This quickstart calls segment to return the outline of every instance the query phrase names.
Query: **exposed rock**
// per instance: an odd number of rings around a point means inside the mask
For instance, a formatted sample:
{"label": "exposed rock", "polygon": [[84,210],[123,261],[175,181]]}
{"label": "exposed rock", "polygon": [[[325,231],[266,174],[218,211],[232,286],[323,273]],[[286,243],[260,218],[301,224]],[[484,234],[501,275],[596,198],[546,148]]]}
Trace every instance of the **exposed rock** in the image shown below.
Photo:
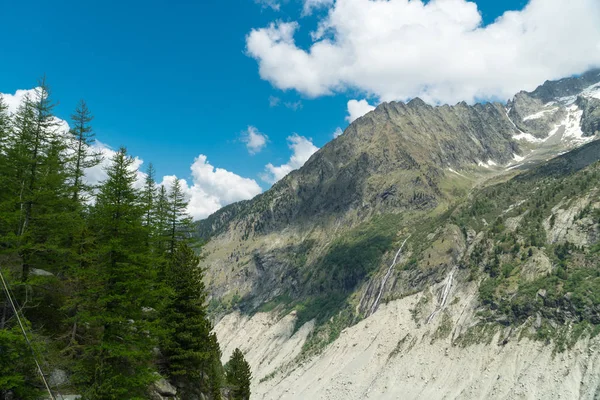
{"label": "exposed rock", "polygon": [[544,226],[550,243],[561,243],[568,242],[580,247],[594,242],[598,236],[598,227],[595,221],[589,218],[576,219],[580,214],[591,202],[592,198],[589,196],[585,198],[572,200],[567,199],[553,209],[553,216],[544,221]]}
{"label": "exposed rock", "polygon": [[165,399],[171,399],[176,398],[177,394],[177,389],[169,382],[165,378],[161,377],[161,378],[157,380],[154,384],[154,392],[162,398]]}
{"label": "exposed rock", "polygon": [[51,387],[58,387],[63,386],[69,383],[69,378],[67,372],[63,370],[59,369],[54,369],[50,374],[48,378],[48,383],[49,383]]}
{"label": "exposed rock", "polygon": [[534,97],[530,93],[524,92],[519,92],[508,106],[510,110],[509,115],[521,131],[531,133],[534,137],[541,138],[546,138],[554,125],[560,122],[566,115],[566,110],[564,106],[557,104],[545,104],[540,100]]}
{"label": "exposed rock", "polygon": [[527,281],[532,281],[540,277],[548,275],[552,272],[552,263],[546,254],[540,251],[536,251],[530,259],[522,266],[521,273],[521,277]]}
{"label": "exposed rock", "polygon": [[582,130],[586,136],[593,136],[600,133],[600,99],[583,97],[578,97],[577,103],[583,111],[581,125]]}
{"label": "exposed rock", "polygon": [[42,269],[32,268],[31,268],[29,273],[33,276],[44,276],[48,277],[50,276],[54,276],[54,274],[48,271]]}
{"label": "exposed rock", "polygon": [[[293,400],[309,399],[336,400],[389,399],[455,399],[472,400],[486,398],[552,399],[557,398],[593,400],[600,383],[600,352],[588,353],[587,349],[600,345],[600,337],[585,339],[563,355],[555,356],[552,346],[526,340],[501,340],[506,334],[496,334],[489,343],[474,344],[466,347],[454,345],[451,338],[431,341],[431,336],[438,328],[437,324],[419,326],[412,318],[411,311],[421,295],[416,295],[382,305],[374,315],[347,329],[321,353],[291,367],[286,365],[291,358],[284,357],[290,347],[301,347],[303,341],[290,343],[284,339],[277,345],[270,341],[259,341],[247,346],[245,338],[248,332],[261,336],[272,328],[264,325],[265,315],[247,319],[225,318],[215,328],[220,342],[227,342],[226,351],[243,346],[248,349],[247,355],[253,371],[252,398]],[[474,293],[467,288],[460,292],[462,300],[448,307],[453,324],[459,323],[463,310],[471,310],[470,299]]]}
{"label": "exposed rock", "polygon": [[[600,354],[590,361],[573,352],[573,359],[558,358],[540,342],[517,341],[524,328],[526,334],[549,327],[556,329],[578,320],[600,321],[600,306],[564,294],[560,282],[568,280],[571,266],[589,266],[589,260],[579,247],[596,243],[600,234],[596,214],[586,214],[598,196],[579,172],[600,158],[600,140],[581,146],[590,139],[581,134],[586,120],[594,129],[595,102],[581,92],[600,79],[597,75],[545,84],[533,93],[520,93],[508,104],[430,106],[421,101],[384,103],[353,123],[342,136],[323,147],[300,169],[293,172],[255,199],[226,207],[198,225],[201,236],[212,240],[204,247],[207,285],[212,292],[212,303],[225,316],[215,326],[225,361],[236,346],[244,351],[253,369],[253,394],[264,399],[463,398],[593,398],[600,381]],[[343,312],[327,314],[329,293],[343,298]],[[271,301],[266,308],[277,311],[250,315],[230,311],[236,307],[245,312]],[[391,262],[408,233],[413,235],[397,264]],[[375,247],[378,255],[359,264],[352,262]],[[295,331],[298,316],[305,322],[307,315],[318,317]],[[316,343],[322,354],[301,352]],[[368,311],[376,297],[381,307],[371,315]],[[575,348],[582,352],[590,342],[584,339]],[[279,316],[290,304],[299,310]],[[527,284],[555,271],[557,276]],[[375,221],[378,235],[365,228]],[[572,174],[578,185],[565,184]],[[492,326],[490,332],[473,329]],[[381,234],[385,226],[391,227],[386,235]],[[575,246],[551,246],[568,242]],[[572,147],[578,149],[556,157]],[[576,94],[587,98],[576,102]],[[340,285],[329,291],[331,282]]]}
{"label": "exposed rock", "polygon": [[515,232],[519,226],[520,223],[524,216],[525,215],[519,215],[521,216],[507,218],[505,222],[506,229],[511,232]]}

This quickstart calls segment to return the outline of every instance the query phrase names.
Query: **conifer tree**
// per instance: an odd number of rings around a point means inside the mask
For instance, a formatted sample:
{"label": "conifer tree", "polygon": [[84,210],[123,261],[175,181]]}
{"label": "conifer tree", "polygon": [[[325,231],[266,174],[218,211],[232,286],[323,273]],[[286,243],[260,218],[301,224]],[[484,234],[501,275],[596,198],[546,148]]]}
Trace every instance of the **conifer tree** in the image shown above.
{"label": "conifer tree", "polygon": [[186,209],[188,204],[182,189],[180,179],[174,179],[169,192],[168,199],[169,203],[168,210],[169,237],[168,238],[168,250],[170,254],[174,254],[175,248],[178,242],[186,241],[190,238],[192,229],[192,220],[187,213]]}
{"label": "conifer tree", "polygon": [[[89,191],[90,188],[84,182],[85,169],[94,167],[102,161],[102,157],[100,152],[96,152],[91,150],[95,140],[95,135],[90,124],[93,119],[93,117],[84,100],[80,100],[79,104],[71,117],[73,127],[70,129],[72,150],[73,154],[72,169],[71,173],[72,177],[72,197],[75,202],[79,201],[81,195]],[[83,201],[88,200],[83,197]]]}
{"label": "conifer tree", "polygon": [[248,400],[250,397],[250,382],[252,377],[251,375],[250,366],[244,358],[243,354],[239,348],[236,348],[227,364],[225,365],[226,377],[228,383],[231,387],[231,400]]}
{"label": "conifer tree", "polygon": [[5,211],[6,220],[15,240],[7,240],[17,247],[22,264],[22,280],[27,281],[29,269],[34,267],[47,269],[52,266],[63,263],[61,241],[64,239],[69,220],[65,214],[64,192],[66,180],[64,156],[65,144],[52,111],[54,107],[47,84],[43,77],[31,98],[26,97],[15,115],[14,129],[7,142],[8,147],[6,155],[9,166],[7,173],[8,188],[7,193],[9,199]]}
{"label": "conifer tree", "polygon": [[169,331],[167,336],[162,345],[166,369],[169,375],[185,393],[183,397],[199,396],[200,392],[208,393],[210,389],[210,382],[205,377],[210,374],[214,359],[218,356],[213,347],[210,321],[208,320],[206,310],[206,293],[202,278],[202,270],[198,267],[199,258],[187,243],[181,242],[176,245],[175,252],[169,262],[169,269],[167,275],[168,283],[172,291],[172,296],[165,313],[164,322]]}
{"label": "conifer tree", "polygon": [[150,162],[146,171],[146,175],[143,188],[142,199],[144,206],[145,211],[144,220],[144,224],[148,227],[152,227],[154,224],[155,209],[155,205],[157,198],[157,192],[155,176],[155,170],[153,164]]}
{"label": "conifer tree", "polygon": [[86,301],[79,311],[87,328],[87,342],[81,357],[76,378],[77,383],[86,389],[85,397],[91,399],[143,399],[150,383],[154,380],[152,360],[152,351],[156,341],[155,328],[144,311],[156,306],[154,295],[155,269],[150,265],[152,261],[146,243],[146,231],[143,225],[144,209],[134,185],[136,174],[132,166],[134,161],[122,147],[115,155],[107,172],[108,177],[100,187],[95,206],[92,211],[92,229],[97,233],[95,255],[94,274],[88,277]]}
{"label": "conifer tree", "polygon": [[157,196],[153,209],[154,221],[155,249],[157,253],[162,256],[165,256],[168,248],[169,228],[169,204],[168,193],[164,185],[159,185]]}
{"label": "conifer tree", "polygon": [[[46,82],[45,76],[38,83],[33,100],[25,99],[26,103],[31,102],[30,107],[24,107],[27,114],[23,115],[21,134],[25,136],[25,140],[28,141],[28,152],[26,162],[28,166],[27,176],[24,182],[24,196],[23,200],[24,208],[24,212],[19,234],[22,236],[26,234],[31,219],[37,192],[38,185],[38,181],[40,177],[40,168],[47,159],[48,153],[47,151],[51,145],[58,146],[56,139],[57,131],[57,123],[53,114],[53,110],[55,106],[50,97],[50,92]],[[26,120],[33,117],[33,121]],[[55,151],[53,155],[58,154]]]}
{"label": "conifer tree", "polygon": [[[11,133],[11,124],[10,117],[8,113],[8,107],[1,96],[0,98],[0,212],[3,212],[2,206],[9,196],[9,180],[8,182],[9,166],[7,160],[8,151],[9,151],[8,145]],[[5,227],[0,226],[0,236],[4,234],[3,230]]]}
{"label": "conifer tree", "polygon": [[37,387],[39,384],[39,377],[36,370],[32,355],[27,345],[21,332],[17,326],[2,326],[0,329],[0,399],[4,399],[15,398],[25,400],[36,400],[40,398],[40,391]]}

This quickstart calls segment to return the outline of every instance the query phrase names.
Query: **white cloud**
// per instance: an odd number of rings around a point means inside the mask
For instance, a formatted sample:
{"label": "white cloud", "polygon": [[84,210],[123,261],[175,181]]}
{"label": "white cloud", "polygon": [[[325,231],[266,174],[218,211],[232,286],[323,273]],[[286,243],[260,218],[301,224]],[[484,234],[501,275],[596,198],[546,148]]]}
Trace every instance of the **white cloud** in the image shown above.
{"label": "white cloud", "polygon": [[296,111],[300,109],[302,109],[303,105],[301,100],[297,100],[299,101],[291,102],[285,102],[285,107],[294,111]]}
{"label": "white cloud", "polygon": [[[213,167],[208,161],[206,155],[199,155],[191,166],[192,184],[188,185],[186,181],[181,179],[183,189],[189,202],[188,209],[189,214],[195,219],[204,218],[226,205],[237,201],[250,199],[263,191],[255,180],[242,177],[224,169]],[[85,170],[85,181],[91,185],[98,185],[107,178],[106,170],[110,165],[116,151],[106,144],[96,140],[91,147],[92,151],[101,154],[103,159],[100,164]],[[4,101],[8,104],[10,112],[14,114],[23,98],[28,94],[33,97],[36,91],[32,90],[19,90],[14,94],[0,94]],[[130,169],[136,172],[136,178],[135,187],[139,189],[143,187],[146,174],[140,170],[144,162],[140,157],[133,157],[134,161]],[[56,118],[60,133],[67,135],[70,127],[66,121]],[[253,148],[258,148],[262,146],[259,138],[255,136],[246,144]],[[172,175],[163,176],[161,184],[170,186],[176,177]],[[253,132],[266,140],[266,136],[260,134],[255,128],[249,127],[248,133]]]}
{"label": "white cloud", "polygon": [[298,22],[275,22],[264,28],[251,30],[246,40],[248,54],[258,61],[260,76],[281,90],[293,89],[312,97],[358,89],[368,95],[378,97],[383,101],[404,100],[418,96],[429,102],[456,102],[462,100],[472,102],[476,99],[508,98],[521,89],[532,89],[541,82],[583,72],[591,67],[600,65],[600,2],[596,0],[532,0],[522,11],[509,11],[485,28],[476,4],[466,0],[432,0],[425,3],[420,0],[395,0],[381,1],[359,0],[336,0],[313,34],[313,43],[306,49],[298,47],[293,37],[299,28]]}
{"label": "white cloud", "polygon": [[[255,180],[242,177],[234,173],[221,168],[216,168],[209,163],[207,157],[201,154],[194,161],[190,168],[191,172],[191,185],[184,179],[179,179],[188,204],[187,212],[196,220],[205,218],[224,206],[238,201],[250,199],[262,192],[262,190]],[[105,158],[100,165],[86,170],[86,180],[91,184],[98,184],[107,178],[105,170],[116,152],[101,142],[96,142],[94,149],[101,152]],[[143,188],[146,173],[139,171],[144,161],[134,156],[134,163],[131,168],[136,170],[137,176],[135,186],[139,189]],[[178,178],[174,175],[165,175],[159,184],[170,188],[174,180]]]}
{"label": "white cloud", "polygon": [[[98,185],[108,178],[106,170],[111,164],[112,160],[116,153],[111,147],[95,139],[95,143],[91,146],[90,150],[101,155],[102,160],[98,165],[84,170],[85,175],[84,176],[87,183],[91,185]],[[144,182],[146,175],[143,171],[139,171],[144,161],[137,156],[132,158],[134,161],[130,168],[131,170],[136,172],[136,181],[134,185],[138,189],[143,187]]]}
{"label": "white cloud", "polygon": [[270,96],[269,99],[269,106],[271,107],[275,107],[279,105],[281,101],[281,99],[275,96]]}
{"label": "white cloud", "polygon": [[357,100],[352,100],[348,101],[347,105],[348,115],[345,119],[350,123],[351,123],[369,112],[375,109],[375,107],[371,105],[365,99],[359,101]]}
{"label": "white cloud", "polygon": [[[38,93],[38,87],[33,89],[22,89],[16,90],[15,94],[8,94],[0,93],[0,96],[8,107],[8,114],[15,114],[17,111],[19,106],[28,96],[31,101],[37,99]],[[68,124],[66,121],[59,118],[55,118],[54,121],[56,124],[56,131],[58,134],[67,135],[70,129]]]}
{"label": "white cloud", "polygon": [[248,152],[252,155],[259,153],[267,144],[268,140],[268,136],[259,132],[257,128],[253,126],[248,126],[247,130],[242,133],[242,140],[246,145]]}
{"label": "white cloud", "polygon": [[[205,218],[224,206],[238,201],[250,199],[262,192],[262,190],[255,180],[243,177],[221,168],[216,168],[209,163],[207,157],[201,154],[194,161],[190,168],[191,172],[191,185],[184,179],[179,179],[188,204],[187,212],[196,220]],[[107,178],[105,170],[116,152],[101,142],[96,142],[94,149],[101,152],[105,158],[100,165],[86,170],[86,181],[91,184],[98,184]],[[134,163],[131,168],[136,170],[137,176],[135,186],[139,189],[143,188],[146,173],[139,171],[144,161],[134,156]],[[174,180],[178,178],[174,175],[165,175],[158,184],[170,188]]]}
{"label": "white cloud", "polygon": [[339,127],[337,127],[333,134],[333,138],[336,138],[343,134],[343,130]]}
{"label": "white cloud", "polygon": [[0,97],[4,100],[4,102],[8,107],[8,113],[12,114],[16,113],[17,109],[24,99],[28,96],[32,99],[35,98],[36,89],[27,89],[23,90],[18,90],[13,94],[6,94],[0,93]]}
{"label": "white cloud", "polygon": [[255,0],[255,3],[260,5],[263,8],[270,8],[274,10],[275,11],[279,11],[280,9],[280,2],[276,0]]}
{"label": "white cloud", "polygon": [[286,176],[290,172],[303,166],[304,164],[319,148],[315,146],[310,138],[303,137],[297,134],[287,137],[288,142],[288,146],[292,151],[292,155],[287,163],[279,166],[274,166],[271,162],[265,166],[265,173],[260,177],[265,181],[269,183],[274,183]]}
{"label": "white cloud", "polygon": [[305,16],[312,14],[313,11],[317,9],[327,7],[333,5],[334,1],[335,0],[304,0],[304,2],[302,14]]}
{"label": "white cloud", "polygon": [[[190,167],[192,175],[192,184],[189,186],[185,180],[181,180],[184,191],[189,202],[188,207],[189,214],[195,219],[200,219],[205,218],[219,209],[224,206],[238,201],[250,199],[262,192],[262,190],[255,180],[242,177],[234,173],[221,168],[216,168],[209,163],[207,157],[201,154],[195,159],[194,163]],[[162,184],[171,184],[176,177],[174,176],[164,176]]]}

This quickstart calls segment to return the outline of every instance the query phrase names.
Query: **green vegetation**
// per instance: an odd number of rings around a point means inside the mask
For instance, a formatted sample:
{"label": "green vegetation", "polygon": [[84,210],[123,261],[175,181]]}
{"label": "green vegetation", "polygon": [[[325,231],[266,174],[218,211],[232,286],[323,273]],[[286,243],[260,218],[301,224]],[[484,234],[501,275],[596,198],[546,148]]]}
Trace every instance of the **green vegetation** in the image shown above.
{"label": "green vegetation", "polygon": [[[0,265],[16,301],[16,310],[25,323],[36,354],[47,372],[59,366],[69,375],[68,385],[60,390],[80,394],[87,400],[148,399],[152,385],[162,373],[177,386],[183,398],[200,397],[219,399],[227,386],[220,360],[221,352],[207,315],[203,274],[191,235],[191,220],[185,211],[186,203],[178,180],[169,189],[156,184],[152,167],[148,169],[143,189],[137,189],[134,162],[124,147],[118,150],[105,170],[107,178],[96,187],[89,186],[84,179],[86,169],[98,165],[102,159],[90,147],[93,143],[92,116],[84,101],[77,106],[69,133],[60,132],[52,111],[54,106],[46,81],[41,80],[34,96],[25,99],[14,116],[8,116],[5,105],[0,101]],[[0,398],[36,399],[40,397],[41,382],[31,353],[18,327],[15,310],[3,297],[0,303]]]}
{"label": "green vegetation", "polygon": [[377,216],[368,222],[361,224],[333,242],[326,254],[317,264],[316,271],[310,273],[308,282],[313,290],[317,292],[326,293],[329,297],[331,292],[351,293],[366,276],[380,266],[381,259],[386,252],[391,249],[394,242],[402,220],[400,215],[387,215],[385,216]]}
{"label": "green vegetation", "polygon": [[230,359],[225,366],[226,376],[227,381],[230,386],[231,400],[249,400],[250,396],[250,382],[252,377],[249,365],[243,356],[243,353],[236,347]]}
{"label": "green vegetation", "polygon": [[436,340],[443,339],[447,338],[451,333],[453,328],[452,320],[450,316],[447,312],[443,312],[441,316],[441,320],[440,324],[437,329],[434,333],[431,340],[432,344]]}
{"label": "green vegetation", "polygon": [[11,393],[18,398],[24,400],[35,399],[39,399],[41,394],[37,384],[38,379],[31,353],[19,328],[14,327],[10,329],[0,329],[0,398],[4,399],[9,397]]}
{"label": "green vegetation", "polygon": [[[485,232],[485,236],[475,247],[464,266],[472,272],[470,278],[483,277],[479,290],[479,298],[484,307],[479,314],[482,319],[488,323],[518,326],[531,319],[542,318],[541,326],[535,327],[536,334],[529,336],[541,340],[554,339],[559,351],[568,347],[584,333],[593,331],[591,327],[600,325],[600,259],[598,242],[589,246],[577,246],[567,241],[549,243],[544,224],[552,228],[558,223],[557,212],[583,199],[600,186],[600,163],[584,164],[574,159],[578,155],[568,154],[550,162],[542,167],[506,182],[486,188],[475,194],[469,203],[455,211],[450,220],[466,229]],[[575,222],[587,218],[590,228],[599,222],[600,211],[589,204],[575,218]],[[551,264],[551,270],[545,273],[538,272],[533,275],[527,275],[526,271],[535,267],[537,261],[529,261],[536,255],[547,256]],[[572,323],[573,329],[557,329],[552,326],[564,326]],[[508,223],[510,218],[516,218],[518,224],[510,227]],[[591,152],[592,148],[580,152]]]}
{"label": "green vegetation", "polygon": [[206,295],[202,278],[202,271],[198,267],[200,259],[186,243],[177,244],[166,275],[168,284],[172,294],[167,305],[164,310],[164,319],[167,331],[161,347],[164,358],[164,369],[171,378],[181,390],[179,394],[185,398],[197,397],[202,393],[211,393],[214,399],[220,398],[220,387],[222,383],[222,374],[220,360],[220,350],[215,334],[211,332],[212,327],[208,319],[205,305]]}

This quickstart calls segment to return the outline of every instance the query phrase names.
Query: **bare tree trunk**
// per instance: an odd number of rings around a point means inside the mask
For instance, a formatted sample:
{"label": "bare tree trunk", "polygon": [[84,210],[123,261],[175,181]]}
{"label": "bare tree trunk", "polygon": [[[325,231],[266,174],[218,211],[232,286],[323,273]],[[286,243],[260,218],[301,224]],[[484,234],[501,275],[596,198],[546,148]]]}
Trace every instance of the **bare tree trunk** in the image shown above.
{"label": "bare tree trunk", "polygon": [[6,324],[7,312],[8,306],[7,302],[4,302],[3,304],[2,317],[0,321],[0,329],[4,329]]}

